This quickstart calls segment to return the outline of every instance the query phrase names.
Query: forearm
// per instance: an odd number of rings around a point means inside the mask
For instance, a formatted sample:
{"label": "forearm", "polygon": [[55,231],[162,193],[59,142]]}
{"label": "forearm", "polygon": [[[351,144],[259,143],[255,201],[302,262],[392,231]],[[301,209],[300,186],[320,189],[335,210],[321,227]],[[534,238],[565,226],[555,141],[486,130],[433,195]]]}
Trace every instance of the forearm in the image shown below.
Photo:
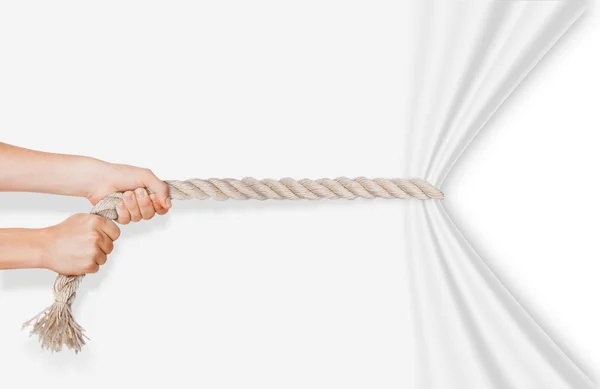
{"label": "forearm", "polygon": [[0,270],[10,269],[33,268],[43,268],[43,247],[42,240],[43,230],[39,229],[0,229]]}
{"label": "forearm", "polygon": [[91,158],[80,156],[49,153],[25,149],[0,142],[0,191],[38,192],[85,197],[89,196],[89,184],[94,178],[92,172],[102,170],[98,169],[104,162]]}

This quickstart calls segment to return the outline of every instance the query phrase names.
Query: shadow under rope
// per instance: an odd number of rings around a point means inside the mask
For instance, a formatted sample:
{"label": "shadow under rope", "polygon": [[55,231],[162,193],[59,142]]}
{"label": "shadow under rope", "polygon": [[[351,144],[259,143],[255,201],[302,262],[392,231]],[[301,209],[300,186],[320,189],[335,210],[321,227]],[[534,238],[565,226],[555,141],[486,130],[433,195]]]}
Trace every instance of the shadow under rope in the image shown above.
{"label": "shadow under rope", "polygon": [[[392,200],[378,199],[370,200],[358,199],[353,201],[343,200],[297,201],[218,201],[210,200],[202,201],[196,200],[174,201],[172,210],[166,216],[157,216],[150,221],[121,226],[122,234],[119,240],[126,240],[136,236],[142,237],[154,231],[167,230],[172,216],[179,214],[191,214],[198,219],[198,224],[203,222],[203,215],[212,214],[247,214],[270,210],[306,212],[317,209],[322,210],[342,209],[349,211],[384,203],[390,207],[390,212],[418,200]],[[92,207],[86,199],[62,196],[28,193],[0,193],[0,222],[5,215],[14,215],[27,217],[36,216],[57,215],[56,224],[73,214],[89,212]],[[93,347],[88,347],[81,353],[64,352],[58,353],[41,352],[37,340],[27,336],[27,329],[22,334],[22,346],[33,363],[41,363],[58,372],[67,372],[76,369],[83,371],[92,371],[98,360],[97,350]],[[52,286],[57,274],[51,271],[39,269],[16,270],[0,271],[0,295],[7,290],[20,293],[33,290],[48,293],[37,306],[31,306],[30,318],[52,303]],[[109,280],[113,270],[112,263],[119,260],[109,260],[98,273],[86,277],[78,292],[75,308],[87,305],[89,292],[99,288],[105,280]],[[14,318],[15,332],[29,316]],[[111,256],[119,257],[119,243]],[[0,228],[13,227],[1,222]],[[40,223],[34,222],[35,227],[46,227]]]}
{"label": "shadow under rope", "polygon": [[[173,207],[166,216],[155,216],[152,220],[129,224],[125,226],[119,225],[122,230],[120,241],[133,237],[148,235],[154,231],[165,230],[171,214],[183,213],[188,214],[197,214],[200,222],[203,213],[218,214],[233,213],[238,214],[246,212],[256,213],[262,209],[267,210],[297,210],[301,212],[317,209],[329,209],[342,207],[348,210],[355,207],[370,207],[375,203],[386,203],[397,209],[408,202],[421,201],[416,199],[404,200],[389,200],[379,199],[334,200],[262,201],[249,200],[245,201],[229,200],[225,201],[205,200],[178,200],[173,202]],[[0,216],[12,213],[42,214],[47,213],[64,213],[64,218],[77,213],[88,213],[93,206],[85,199],[73,197],[31,193],[0,193]],[[43,269],[0,270],[0,292],[11,290],[48,290],[49,294],[57,273]],[[84,300],[87,292],[97,288],[109,277],[112,271],[112,261],[108,261],[98,273],[87,276],[82,284],[78,293],[78,301]],[[119,254],[119,244],[116,244],[111,257],[118,258]],[[7,228],[12,227],[2,224],[0,228]],[[46,227],[46,225],[39,225],[38,227]],[[50,295],[47,303],[51,302]]]}

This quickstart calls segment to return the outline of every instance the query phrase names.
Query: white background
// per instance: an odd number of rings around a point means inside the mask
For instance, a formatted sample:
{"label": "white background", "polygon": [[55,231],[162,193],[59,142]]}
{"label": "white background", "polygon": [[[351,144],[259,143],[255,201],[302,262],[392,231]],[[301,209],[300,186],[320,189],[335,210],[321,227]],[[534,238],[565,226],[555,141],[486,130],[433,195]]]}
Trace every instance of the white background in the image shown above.
{"label": "white background", "polygon": [[[376,388],[375,374],[386,371],[387,349],[375,348],[355,335],[357,331],[386,340],[399,316],[384,317],[368,297],[397,293],[390,275],[394,261],[374,265],[368,262],[374,246],[383,255],[392,251],[395,234],[391,202],[265,204],[231,203],[178,204],[168,217],[125,228],[117,250],[101,273],[85,280],[76,312],[93,340],[81,356],[43,354],[18,326],[48,302],[53,275],[44,271],[23,271],[0,274],[0,372],[12,385],[90,377],[89,385],[199,382],[209,387],[237,387],[250,383],[265,387],[308,387],[345,374]],[[377,47],[354,38],[361,58],[348,46],[332,52],[325,41],[316,54],[330,62],[320,62],[287,46],[258,22],[252,36],[269,41],[278,52],[255,53],[262,47],[237,36],[231,26],[253,26],[244,16],[251,11],[260,22],[260,10],[235,7],[216,18],[179,14],[176,5],[167,9],[122,6],[117,15],[109,7],[93,9],[74,2],[59,6],[36,4],[34,8],[1,6],[0,24],[0,141],[38,149],[92,155],[106,160],[148,166],[165,179],[217,176],[298,177],[378,175],[394,176],[395,144],[384,136],[388,130],[372,120],[385,110],[385,92],[358,83],[365,96],[350,98],[354,90],[344,90],[347,74],[319,83],[285,74],[286,65],[301,66],[309,77],[328,64],[350,58],[366,68],[385,61]],[[600,258],[598,243],[600,208],[598,199],[600,68],[600,11],[594,5],[516,91],[477,138],[445,181],[445,206],[470,242],[547,332],[597,383],[600,379],[600,313],[598,309]],[[84,200],[37,195],[1,194],[0,227],[49,225],[90,208]],[[224,61],[205,61],[196,48],[162,39],[172,33],[182,37],[200,29],[219,38],[204,40],[202,50]],[[360,274],[378,290],[363,290],[346,280],[332,285],[346,253],[354,253],[347,274]],[[359,158],[334,157],[338,147],[362,150]],[[251,60],[266,54],[280,61],[266,65]],[[343,370],[353,365],[364,367],[364,374]],[[372,228],[382,229],[376,238],[364,239]],[[334,14],[334,9],[323,9],[323,19]],[[361,107],[361,112],[348,112],[353,103]],[[309,244],[297,244],[300,233]]]}

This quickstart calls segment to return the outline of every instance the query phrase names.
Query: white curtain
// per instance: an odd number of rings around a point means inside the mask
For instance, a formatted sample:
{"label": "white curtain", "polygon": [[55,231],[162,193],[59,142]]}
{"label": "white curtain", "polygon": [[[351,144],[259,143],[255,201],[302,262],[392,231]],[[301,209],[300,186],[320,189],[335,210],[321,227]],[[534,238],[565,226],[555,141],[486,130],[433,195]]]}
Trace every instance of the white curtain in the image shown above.
{"label": "white curtain", "polygon": [[[407,257],[411,259],[408,279],[415,323],[417,368],[417,388],[589,388],[594,386],[582,371],[560,350],[511,295],[471,248],[446,214],[442,201],[415,204],[409,226],[410,236]],[[584,4],[579,1],[422,1],[415,8],[414,39],[417,44],[414,54],[414,97],[409,104],[411,116],[406,126],[415,130],[407,135],[406,160],[409,176],[420,176],[437,185],[441,185],[459,156],[490,117],[540,59],[583,12]]]}

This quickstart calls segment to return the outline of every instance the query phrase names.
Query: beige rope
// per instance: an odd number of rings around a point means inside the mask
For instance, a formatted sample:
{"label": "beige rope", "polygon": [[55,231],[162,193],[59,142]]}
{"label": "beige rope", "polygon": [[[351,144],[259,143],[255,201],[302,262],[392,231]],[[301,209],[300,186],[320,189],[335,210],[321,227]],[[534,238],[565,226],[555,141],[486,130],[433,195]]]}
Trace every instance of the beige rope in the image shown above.
{"label": "beige rope", "polygon": [[[390,199],[405,199],[414,198],[422,200],[445,198],[443,193],[425,180],[417,179],[368,179],[363,177],[352,179],[342,178],[313,180],[305,179],[299,181],[289,178],[279,180],[265,179],[260,181],[253,178],[235,179],[192,179],[184,181],[164,181],[169,185],[170,197],[177,200],[195,199],[234,200],[289,200],[346,199],[351,200],[359,197],[367,199],[381,198]],[[77,353],[81,350],[87,338],[83,333],[83,328],[75,321],[72,311],[72,305],[75,299],[77,289],[83,277],[59,275],[55,281],[53,290],[55,300],[53,304],[25,323],[23,327],[33,326],[31,333],[38,335],[42,348],[60,352],[63,345]],[[91,213],[113,220],[117,219],[116,207],[122,200],[122,193],[115,193],[106,197],[93,207]]]}

